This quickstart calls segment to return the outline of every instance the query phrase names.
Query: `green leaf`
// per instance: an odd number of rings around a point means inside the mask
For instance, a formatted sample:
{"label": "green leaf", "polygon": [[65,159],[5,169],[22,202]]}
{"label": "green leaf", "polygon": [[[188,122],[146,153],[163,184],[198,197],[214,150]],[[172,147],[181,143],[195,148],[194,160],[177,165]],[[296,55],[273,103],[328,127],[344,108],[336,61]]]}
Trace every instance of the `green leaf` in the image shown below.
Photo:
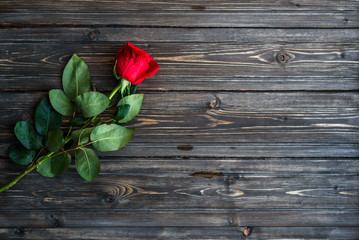
{"label": "green leaf", "polygon": [[85,118],[88,118],[99,114],[103,112],[108,106],[110,101],[109,100],[107,96],[101,93],[97,92],[88,92],[82,94],[75,99],[75,102],[79,112],[81,112]]}
{"label": "green leaf", "polygon": [[77,150],[76,149],[75,158],[75,162],[76,168],[78,172],[85,180],[90,181],[94,179],[99,174],[100,168],[100,163],[98,157],[95,152],[91,149],[87,148],[81,148]]}
{"label": "green leaf", "polygon": [[117,122],[121,120],[126,117],[126,116],[128,113],[130,109],[130,105],[126,104],[122,105],[119,105],[118,107],[118,111],[113,117],[113,119]]}
{"label": "green leaf", "polygon": [[30,122],[22,121],[20,121],[16,123],[14,130],[16,136],[23,146],[27,148],[28,149],[32,149],[36,150],[41,148],[42,144],[42,137],[38,134],[33,126]]}
{"label": "green leaf", "polygon": [[130,90],[130,95],[134,94],[136,91],[137,85],[131,85]]}
{"label": "green leaf", "polygon": [[116,124],[110,124],[108,125],[104,124],[95,128],[92,132],[90,136],[92,142],[93,141],[93,145],[97,150],[105,152],[106,151],[115,151],[121,148],[127,144],[131,139],[134,133],[135,129],[128,129],[124,127],[120,126]]}
{"label": "green leaf", "polygon": [[128,96],[121,99],[117,106],[120,112],[120,108],[124,108],[122,106],[127,105],[131,106],[130,107],[126,116],[122,119],[117,122],[120,123],[125,123],[133,119],[139,112],[142,106],[143,99],[144,95],[142,94],[135,94]]}
{"label": "green leaf", "polygon": [[[61,154],[43,162],[42,164],[38,166],[36,170],[43,176],[48,177],[54,177],[59,176],[65,172],[68,168],[71,162],[71,155],[68,153],[63,153],[65,154]],[[38,159],[41,160],[41,159],[42,158]]]}
{"label": "green leaf", "polygon": [[51,105],[48,95],[40,101],[36,108],[34,117],[35,121],[35,126],[39,134],[43,135],[47,135],[47,131],[60,127],[62,122],[62,115],[55,111]]}
{"label": "green leaf", "polygon": [[31,150],[27,149],[20,144],[14,144],[9,147],[9,156],[12,161],[18,164],[23,165],[27,165],[31,163],[35,156],[35,150]]}
{"label": "green leaf", "polygon": [[86,63],[80,58],[75,54],[74,54],[67,64],[63,72],[62,80],[63,86],[64,91],[69,99],[73,101],[75,98],[83,93],[88,92],[90,88],[90,72]]}
{"label": "green leaf", "polygon": [[88,142],[89,140],[90,135],[94,128],[93,126],[92,128],[88,128],[77,130],[72,133],[72,138],[77,146],[83,145],[84,144]]}
{"label": "green leaf", "polygon": [[78,126],[82,124],[88,120],[87,118],[79,117],[74,117],[76,118],[72,118],[69,122],[70,126]]}
{"label": "green leaf", "polygon": [[62,150],[63,147],[65,142],[63,137],[63,133],[61,129],[54,129],[50,131],[49,131],[47,139],[47,148],[52,152],[57,152],[61,150]]}
{"label": "green leaf", "polygon": [[49,91],[49,97],[52,107],[59,113],[65,116],[72,116],[75,111],[75,106],[68,98],[62,90],[56,89],[54,89]]}

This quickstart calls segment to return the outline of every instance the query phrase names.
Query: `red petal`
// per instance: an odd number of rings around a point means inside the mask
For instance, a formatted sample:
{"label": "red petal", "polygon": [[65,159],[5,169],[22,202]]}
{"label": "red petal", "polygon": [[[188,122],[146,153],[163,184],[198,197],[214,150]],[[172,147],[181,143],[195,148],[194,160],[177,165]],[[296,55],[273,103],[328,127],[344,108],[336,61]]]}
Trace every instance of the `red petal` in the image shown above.
{"label": "red petal", "polygon": [[149,67],[145,75],[144,75],[139,78],[132,84],[137,85],[143,82],[144,79],[150,76],[156,75],[155,74],[159,69],[159,65],[153,60],[151,60],[149,66]]}
{"label": "red petal", "polygon": [[147,75],[148,73],[150,77],[151,76],[155,75],[155,73],[159,70],[159,66],[156,61],[152,60],[151,60],[149,64],[149,69],[147,71]]}
{"label": "red petal", "polygon": [[142,55],[146,56],[146,58],[148,59],[148,63],[151,59],[153,59],[149,54],[142,49],[139,48],[134,46],[134,45],[129,42],[127,42],[127,46],[128,46],[135,50],[137,56],[138,55]]}
{"label": "red petal", "polygon": [[149,67],[149,64],[148,64],[145,56],[139,55],[135,56],[135,58],[130,58],[126,63],[126,68],[123,72],[123,73],[122,77],[126,79],[132,83],[136,82],[135,81],[146,73]]}

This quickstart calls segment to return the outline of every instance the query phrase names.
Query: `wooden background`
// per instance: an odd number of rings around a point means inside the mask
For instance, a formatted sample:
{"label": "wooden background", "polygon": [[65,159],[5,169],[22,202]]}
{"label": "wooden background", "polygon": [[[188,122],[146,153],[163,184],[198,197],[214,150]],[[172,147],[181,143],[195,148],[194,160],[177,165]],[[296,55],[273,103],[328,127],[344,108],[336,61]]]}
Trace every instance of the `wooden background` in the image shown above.
{"label": "wooden background", "polygon": [[[359,80],[359,0],[245,0],[241,1],[225,0],[138,1],[0,0],[0,129],[0,184],[4,184],[23,169],[10,161],[7,155],[7,147],[16,140],[12,129],[17,120],[32,120],[35,105],[51,88],[60,88],[62,71],[71,54],[76,53],[88,63],[92,74],[92,80],[99,91],[109,92],[115,85],[112,75],[113,58],[122,44],[128,41],[150,53],[161,67],[158,73],[139,86],[138,91],[146,94],[143,109],[133,124],[137,130],[131,143],[120,151],[101,154],[101,174],[92,182],[87,182],[80,177],[73,166],[62,176],[54,179],[43,178],[35,172],[27,176],[10,190],[0,194],[0,239],[359,239]],[[245,227],[254,227],[251,234],[247,231]]]}

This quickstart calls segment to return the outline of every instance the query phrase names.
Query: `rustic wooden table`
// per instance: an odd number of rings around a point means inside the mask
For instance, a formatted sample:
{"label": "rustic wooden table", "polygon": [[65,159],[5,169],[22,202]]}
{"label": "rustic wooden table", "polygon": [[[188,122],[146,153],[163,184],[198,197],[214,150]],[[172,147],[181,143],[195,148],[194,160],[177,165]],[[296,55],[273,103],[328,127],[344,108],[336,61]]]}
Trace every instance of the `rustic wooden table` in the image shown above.
{"label": "rustic wooden table", "polygon": [[136,1],[0,0],[0,77],[1,141],[0,184],[4,184],[23,169],[10,161],[7,155],[7,147],[16,140],[12,129],[16,121],[32,119],[35,105],[51,88],[60,88],[62,71],[71,54],[76,53],[89,64],[93,81],[99,91],[109,91],[115,84],[111,73],[114,55],[124,42],[129,41],[151,53],[162,67],[157,75],[148,79],[137,89],[146,95],[143,109],[133,125],[137,130],[133,141],[122,150],[101,155],[101,174],[92,182],[86,182],[78,176],[73,165],[63,176],[53,179],[44,178],[33,172],[13,187],[0,195],[0,239],[273,239],[359,239],[359,105],[359,25],[359,0],[295,0],[291,1],[261,0]]}

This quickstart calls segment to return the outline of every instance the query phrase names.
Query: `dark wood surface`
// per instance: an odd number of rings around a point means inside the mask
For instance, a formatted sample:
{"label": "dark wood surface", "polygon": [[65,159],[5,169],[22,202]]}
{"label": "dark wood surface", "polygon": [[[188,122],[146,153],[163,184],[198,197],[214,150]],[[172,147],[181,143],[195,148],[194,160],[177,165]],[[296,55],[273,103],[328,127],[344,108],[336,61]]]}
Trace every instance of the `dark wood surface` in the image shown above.
{"label": "dark wood surface", "polygon": [[[0,195],[0,239],[359,239],[359,0],[233,1],[186,0],[176,1],[102,1],[0,0],[0,108],[2,113],[0,121],[0,184],[5,184],[23,169],[12,163],[7,156],[7,147],[16,140],[12,130],[16,121],[32,119],[35,105],[51,88],[60,88],[62,71],[71,54],[76,53],[88,63],[92,74],[92,81],[100,92],[109,92],[115,85],[112,75],[113,57],[124,42],[129,41],[150,53],[158,62],[161,67],[159,72],[138,87],[139,92],[145,93],[144,106],[136,120],[131,123],[137,130],[130,144],[118,152],[100,153],[101,173],[93,182],[87,182],[78,175],[73,165],[63,176],[52,179],[44,178],[33,172],[12,188]],[[252,233],[245,237],[248,227],[252,227]]]}

